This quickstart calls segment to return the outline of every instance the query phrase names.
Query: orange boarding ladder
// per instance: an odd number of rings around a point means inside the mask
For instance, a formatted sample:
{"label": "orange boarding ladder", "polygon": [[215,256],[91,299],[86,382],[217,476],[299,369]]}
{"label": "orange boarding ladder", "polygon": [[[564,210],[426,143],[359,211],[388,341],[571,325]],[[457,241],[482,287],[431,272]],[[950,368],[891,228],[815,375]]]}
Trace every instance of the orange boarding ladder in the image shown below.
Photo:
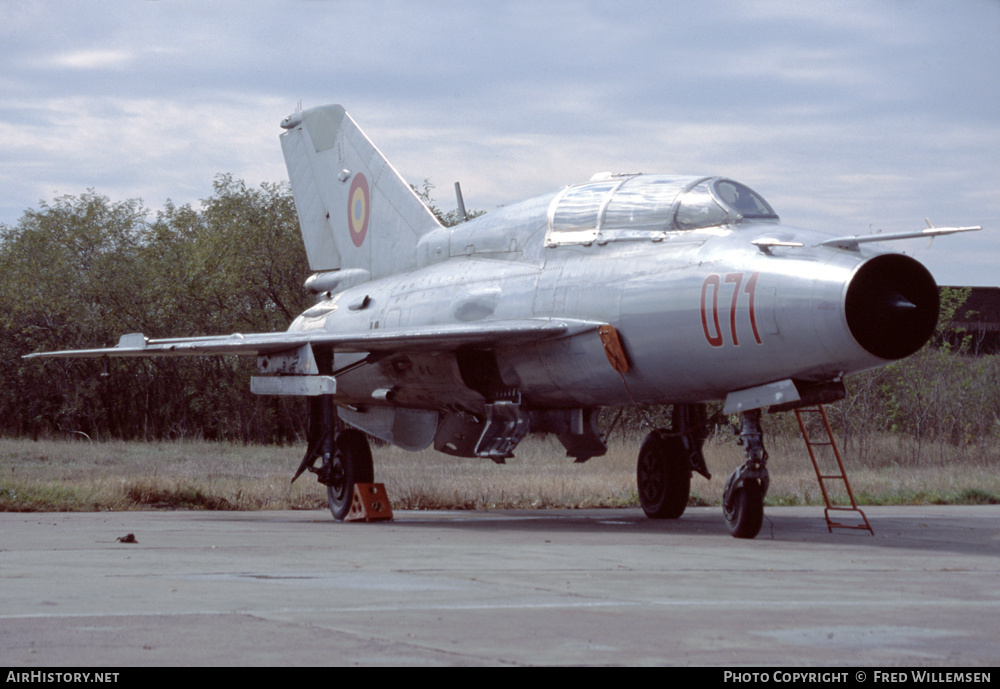
{"label": "orange boarding ladder", "polygon": [[[824,515],[830,532],[835,528],[866,529],[874,536],[874,532],[864,512],[857,505],[845,471],[841,455],[835,441],[824,406],[820,404],[813,407],[798,408],[794,410],[798,424],[815,470],[826,505]],[[824,481],[843,481],[851,506],[837,506],[832,504]],[[816,448],[830,447],[840,473],[824,473],[817,458]],[[822,427],[817,429],[818,424],[814,424],[814,434],[822,435],[825,430],[827,441],[815,441],[810,437],[809,426],[803,419],[803,414],[816,414],[821,415]],[[836,511],[853,511],[859,514],[864,523],[849,524],[832,521],[830,513]],[[829,471],[833,471],[832,462],[827,462],[830,466]]]}

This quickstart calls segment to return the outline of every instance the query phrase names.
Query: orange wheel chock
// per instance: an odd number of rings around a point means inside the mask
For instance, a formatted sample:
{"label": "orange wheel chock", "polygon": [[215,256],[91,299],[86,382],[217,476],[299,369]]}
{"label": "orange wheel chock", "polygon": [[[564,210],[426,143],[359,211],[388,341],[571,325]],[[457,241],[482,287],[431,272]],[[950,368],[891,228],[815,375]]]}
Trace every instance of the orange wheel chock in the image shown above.
{"label": "orange wheel chock", "polygon": [[355,485],[351,508],[344,521],[391,521],[393,516],[390,502],[383,483],[357,483]]}

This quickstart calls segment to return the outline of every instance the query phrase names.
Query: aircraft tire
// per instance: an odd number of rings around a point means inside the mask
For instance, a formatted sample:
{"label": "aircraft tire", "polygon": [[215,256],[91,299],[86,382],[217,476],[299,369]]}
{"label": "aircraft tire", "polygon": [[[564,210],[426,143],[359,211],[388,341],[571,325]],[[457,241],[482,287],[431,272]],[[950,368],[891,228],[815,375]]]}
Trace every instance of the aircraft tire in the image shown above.
{"label": "aircraft tire", "polygon": [[736,475],[734,474],[727,483],[723,503],[723,510],[729,532],[735,538],[754,539],[761,529],[763,518],[764,489],[757,480],[747,480],[739,488],[731,488],[730,483]]}
{"label": "aircraft tire", "polygon": [[352,503],[355,483],[372,483],[374,479],[373,462],[369,444],[364,434],[356,429],[346,429],[337,434],[332,458],[331,483],[328,487],[328,503],[334,518],[342,521],[349,513]]}
{"label": "aircraft tire", "polygon": [[647,517],[657,519],[675,519],[680,517],[686,509],[690,493],[691,468],[689,462],[684,454],[682,442],[678,437],[665,437],[657,431],[653,431],[645,439],[640,450],[637,465],[637,486],[640,503]]}

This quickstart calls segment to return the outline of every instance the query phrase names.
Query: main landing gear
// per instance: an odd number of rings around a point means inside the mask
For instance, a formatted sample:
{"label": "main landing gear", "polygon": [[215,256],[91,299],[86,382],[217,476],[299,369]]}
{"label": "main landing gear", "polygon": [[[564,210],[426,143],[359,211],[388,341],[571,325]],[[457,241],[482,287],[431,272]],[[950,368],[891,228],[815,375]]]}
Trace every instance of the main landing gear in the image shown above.
{"label": "main landing gear", "polygon": [[674,405],[671,430],[656,429],[647,436],[640,449],[637,466],[637,486],[641,506],[648,517],[659,519],[677,519],[683,514],[689,500],[692,471],[697,471],[710,479],[701,450],[707,431],[705,405],[701,404]]}
{"label": "main landing gear", "polygon": [[637,481],[640,503],[647,517],[659,519],[675,519],[680,517],[686,508],[690,493],[691,467],[683,453],[683,446],[680,438],[667,435],[658,429],[647,436],[640,449],[637,466]]}
{"label": "main landing gear", "polygon": [[358,483],[372,483],[374,479],[373,461],[368,441],[362,432],[354,429],[346,429],[336,433],[332,457],[319,470],[319,481],[327,486],[328,504],[335,519],[343,520],[351,509],[354,493],[354,486]]}
{"label": "main landing gear", "polygon": [[[707,435],[705,406],[701,404],[675,405],[671,430],[657,429],[647,436],[640,449],[637,465],[637,484],[640,503],[646,515],[651,518],[676,519],[682,515],[689,501],[691,476],[694,470],[710,479],[702,453],[702,446]],[[760,421],[760,409],[741,413],[741,436],[746,460],[726,481],[723,500],[723,511],[730,534],[737,538],[753,538],[759,533],[763,518],[763,502],[769,486],[769,478],[766,466],[767,458]]]}
{"label": "main landing gear", "polygon": [[292,479],[293,483],[305,470],[316,474],[318,482],[327,486],[329,507],[335,519],[342,520],[348,515],[352,504],[355,484],[374,482],[373,462],[368,440],[362,432],[354,429],[336,430],[336,412],[330,396],[310,397],[310,418],[308,434],[308,445],[306,454]]}

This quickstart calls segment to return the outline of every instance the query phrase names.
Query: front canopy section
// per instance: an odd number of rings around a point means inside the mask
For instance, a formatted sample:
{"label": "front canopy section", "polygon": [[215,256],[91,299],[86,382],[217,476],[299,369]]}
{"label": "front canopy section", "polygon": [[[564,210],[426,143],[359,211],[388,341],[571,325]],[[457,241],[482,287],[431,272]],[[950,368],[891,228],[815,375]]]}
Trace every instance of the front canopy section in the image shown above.
{"label": "front canopy section", "polygon": [[606,175],[586,183],[568,187],[553,200],[548,213],[547,246],[633,239],[663,240],[668,234],[725,225],[735,225],[747,220],[778,220],[778,216],[762,197],[747,186],[726,178],[638,174],[620,176]]}
{"label": "front canopy section", "polygon": [[778,216],[763,198],[747,186],[729,179],[713,178],[699,183],[684,193],[678,201],[674,219],[676,230],[690,230],[716,226],[737,224],[746,220],[778,220]]}

